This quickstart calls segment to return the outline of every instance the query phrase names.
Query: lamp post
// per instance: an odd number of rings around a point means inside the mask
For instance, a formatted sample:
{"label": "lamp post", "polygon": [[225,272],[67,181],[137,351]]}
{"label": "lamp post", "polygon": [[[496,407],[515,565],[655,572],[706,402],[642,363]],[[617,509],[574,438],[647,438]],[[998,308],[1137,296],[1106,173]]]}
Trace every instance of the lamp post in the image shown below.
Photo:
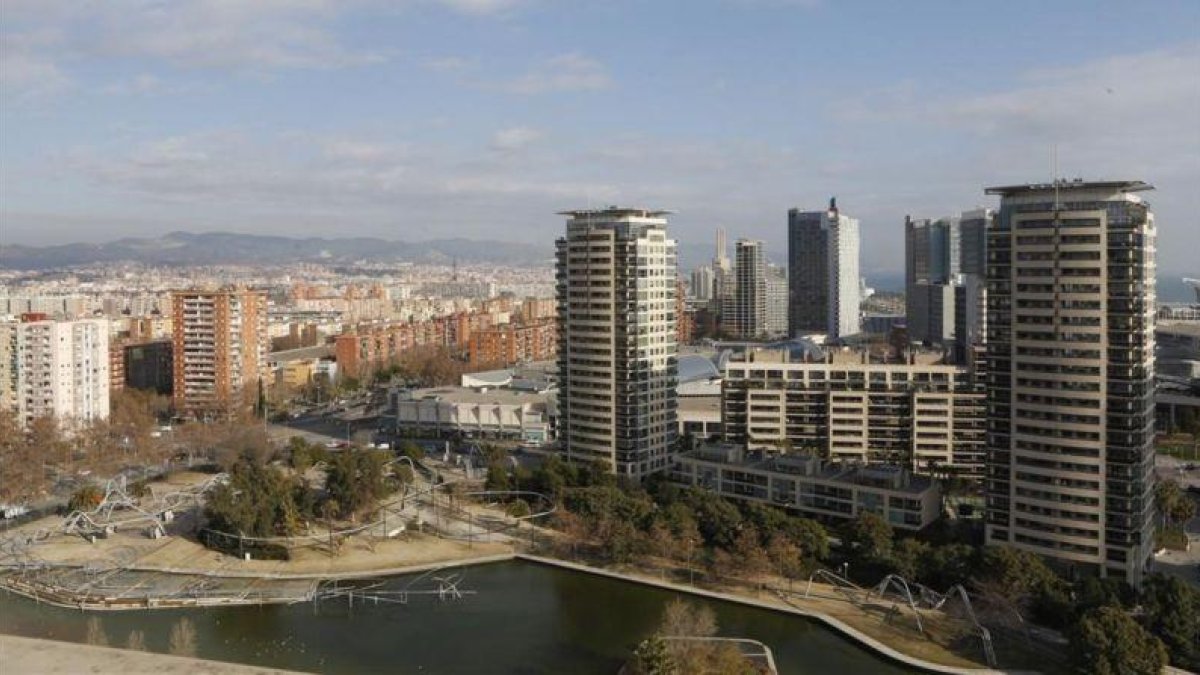
{"label": "lamp post", "polygon": [[694,539],[689,537],[688,542],[689,546],[688,553],[689,586],[690,585],[694,586],[694,567],[692,563],[693,554],[695,543],[696,543]]}

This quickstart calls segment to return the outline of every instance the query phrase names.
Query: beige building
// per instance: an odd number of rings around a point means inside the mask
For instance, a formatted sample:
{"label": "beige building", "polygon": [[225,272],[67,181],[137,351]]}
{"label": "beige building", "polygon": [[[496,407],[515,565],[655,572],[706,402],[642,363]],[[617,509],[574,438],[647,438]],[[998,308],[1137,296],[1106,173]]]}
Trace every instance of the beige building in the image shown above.
{"label": "beige building", "polygon": [[990,188],[987,192],[1001,196],[998,220],[989,234],[987,350],[988,398],[987,543],[1010,545],[1139,584],[1153,549],[1154,429],[1155,226],[1148,204],[1137,193],[1152,188],[1141,181],[1060,181],[1053,184]]}
{"label": "beige building", "polygon": [[567,212],[566,235],[557,241],[557,293],[560,331],[558,340],[560,436],[566,457],[604,461],[616,474],[638,477],[665,470],[676,434],[676,243],[667,237],[665,212],[611,207],[606,209]]}
{"label": "beige building", "polygon": [[269,384],[270,371],[267,360],[269,349],[267,298],[265,292],[242,289],[212,291],[198,290],[177,291],[172,294],[173,320],[173,397],[176,414],[201,417],[225,416],[249,408],[257,399],[263,387]]}
{"label": "beige building", "polygon": [[922,473],[952,470],[960,475],[981,477],[984,463],[985,419],[984,392],[972,385],[966,369],[941,363],[940,356],[923,353],[910,355],[906,363],[871,363],[866,352],[844,351],[827,353],[821,362],[806,361],[784,349],[751,349],[732,355],[724,365],[722,400],[724,440],[754,447],[790,447],[836,461],[897,463]]}
{"label": "beige building", "polygon": [[799,455],[750,450],[731,444],[705,445],[676,456],[669,475],[673,482],[710,491],[725,497],[771,504],[828,523],[850,520],[868,512],[878,514],[895,528],[914,531],[924,528],[940,516],[940,493],[933,480],[894,466],[869,466],[826,462],[812,455]]}

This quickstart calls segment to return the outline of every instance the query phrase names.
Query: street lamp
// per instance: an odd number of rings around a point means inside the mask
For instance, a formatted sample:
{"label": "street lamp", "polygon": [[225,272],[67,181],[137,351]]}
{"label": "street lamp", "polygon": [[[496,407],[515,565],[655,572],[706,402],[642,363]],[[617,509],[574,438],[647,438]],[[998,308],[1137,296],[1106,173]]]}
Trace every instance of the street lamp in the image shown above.
{"label": "street lamp", "polygon": [[694,567],[692,563],[692,560],[694,548],[696,542],[695,539],[689,537],[687,541],[689,545],[688,552],[689,585],[694,586]]}

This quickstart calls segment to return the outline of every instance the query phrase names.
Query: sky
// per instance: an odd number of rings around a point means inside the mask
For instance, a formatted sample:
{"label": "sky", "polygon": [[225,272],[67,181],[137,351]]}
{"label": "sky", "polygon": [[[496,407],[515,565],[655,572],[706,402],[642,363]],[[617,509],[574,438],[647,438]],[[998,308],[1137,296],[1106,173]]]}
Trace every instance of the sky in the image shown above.
{"label": "sky", "polygon": [[996,202],[985,186],[1049,180],[1055,147],[1061,177],[1147,180],[1159,228],[1159,270],[1200,274],[1200,1],[1126,2],[1027,1],[643,0],[0,0],[0,243],[37,245],[216,230],[299,236],[373,236],[410,241],[451,236],[549,244],[564,228],[557,211],[614,204],[673,210],[671,230],[680,243],[708,243],[719,225],[736,237],[764,239],[774,260],[785,259],[787,208],[821,209],[835,194],[842,212],[861,219],[865,274],[895,274],[903,270],[903,217],[937,217]]}

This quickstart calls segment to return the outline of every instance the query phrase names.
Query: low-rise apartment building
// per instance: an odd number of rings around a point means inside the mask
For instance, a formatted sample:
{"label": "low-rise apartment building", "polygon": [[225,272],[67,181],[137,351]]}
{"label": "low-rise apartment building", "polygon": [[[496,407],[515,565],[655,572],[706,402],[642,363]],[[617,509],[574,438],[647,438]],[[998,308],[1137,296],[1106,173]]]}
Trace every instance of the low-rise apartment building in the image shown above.
{"label": "low-rise apartment building", "polygon": [[724,440],[754,447],[790,447],[835,461],[882,462],[902,465],[919,473],[938,473],[949,470],[970,477],[982,476],[985,457],[985,393],[972,382],[967,369],[943,363],[931,354],[910,354],[903,363],[873,363],[866,352],[846,351],[828,353],[822,362],[809,362],[785,349],[750,349],[732,355],[723,366],[722,412]]}
{"label": "low-rise apartment building", "polygon": [[823,522],[835,524],[869,512],[880,516],[895,528],[912,531],[920,530],[935,521],[940,515],[941,495],[935,481],[895,466],[831,463],[812,455],[798,455],[746,449],[735,444],[712,444],[676,455],[668,475],[673,482],[710,491],[723,497],[771,504]]}

